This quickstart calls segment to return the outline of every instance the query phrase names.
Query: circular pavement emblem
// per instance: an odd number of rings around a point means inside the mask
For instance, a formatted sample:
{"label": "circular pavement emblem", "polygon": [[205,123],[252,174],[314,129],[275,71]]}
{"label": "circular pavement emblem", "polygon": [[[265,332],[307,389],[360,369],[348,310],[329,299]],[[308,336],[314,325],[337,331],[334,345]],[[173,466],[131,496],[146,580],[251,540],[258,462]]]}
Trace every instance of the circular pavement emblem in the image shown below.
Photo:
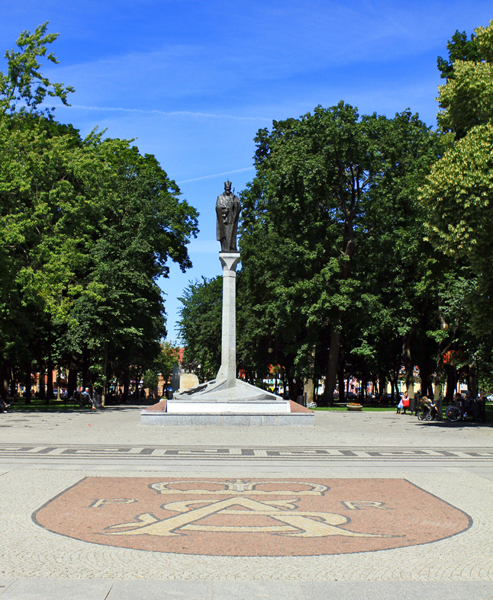
{"label": "circular pavement emblem", "polygon": [[464,531],[473,523],[465,513],[403,479],[309,479],[300,481],[281,479],[192,479],[120,478],[90,477],[83,480],[51,500],[33,515],[34,522],[50,531],[92,543],[151,551],[224,556],[303,556],[362,552],[409,546],[437,541]]}

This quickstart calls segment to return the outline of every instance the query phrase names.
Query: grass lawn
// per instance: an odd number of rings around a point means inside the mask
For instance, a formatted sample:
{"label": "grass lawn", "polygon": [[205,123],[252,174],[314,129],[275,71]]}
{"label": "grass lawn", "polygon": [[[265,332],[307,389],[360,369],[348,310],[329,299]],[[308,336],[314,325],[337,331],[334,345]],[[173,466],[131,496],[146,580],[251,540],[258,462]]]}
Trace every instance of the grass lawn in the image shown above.
{"label": "grass lawn", "polygon": [[[362,412],[396,412],[396,407],[367,407],[363,405]],[[493,402],[486,402],[485,410],[486,412],[486,424],[493,423]],[[345,404],[343,405],[336,406],[330,407],[317,407],[314,411],[346,411],[348,410]],[[447,407],[447,405],[443,405],[443,419],[445,419],[445,410]],[[407,414],[414,414],[410,413],[408,408]],[[470,422],[469,418],[466,422]]]}
{"label": "grass lawn", "polygon": [[[58,401],[55,399],[48,400],[32,397],[30,403],[26,403],[25,397],[20,398],[10,398],[7,402],[10,406],[7,412],[58,412],[91,411],[90,407],[81,408],[77,402],[76,403],[68,401]],[[130,402],[133,404],[141,404],[141,402],[132,399]],[[145,403],[146,404],[153,404],[157,401],[153,400]]]}
{"label": "grass lawn", "polygon": [[[48,402],[46,400],[33,397],[28,405],[24,398],[10,398],[7,402],[11,404],[7,412],[61,412],[90,411],[89,407],[80,408],[78,403],[59,401],[53,399]],[[396,407],[371,407],[363,406],[362,412],[396,412]],[[348,411],[346,404],[341,405],[335,405],[331,407],[318,407],[313,410],[318,411]],[[486,424],[493,424],[493,402],[486,402]],[[445,410],[447,406],[443,405],[443,419],[445,419]]]}
{"label": "grass lawn", "polygon": [[56,412],[60,411],[67,412],[77,410],[82,410],[78,403],[59,401],[52,399],[48,402],[44,399],[32,397],[30,403],[26,403],[25,397],[20,398],[10,398],[7,402],[10,406],[7,412],[29,411],[52,412]]}

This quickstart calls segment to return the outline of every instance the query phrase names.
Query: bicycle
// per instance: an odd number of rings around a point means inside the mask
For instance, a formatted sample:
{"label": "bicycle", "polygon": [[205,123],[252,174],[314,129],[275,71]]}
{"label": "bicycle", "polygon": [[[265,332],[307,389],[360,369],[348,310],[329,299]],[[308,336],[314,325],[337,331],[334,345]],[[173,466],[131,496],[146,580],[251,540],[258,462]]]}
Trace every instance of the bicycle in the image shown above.
{"label": "bicycle", "polygon": [[69,401],[75,404],[78,404],[80,408],[92,407],[91,406],[91,404],[85,394],[83,394],[76,390],[73,394],[69,399]]}
{"label": "bicycle", "polygon": [[473,417],[473,409],[472,405],[467,407],[464,402],[460,401],[457,405],[452,405],[447,408],[445,414],[448,421],[453,422],[463,421],[469,416]]}

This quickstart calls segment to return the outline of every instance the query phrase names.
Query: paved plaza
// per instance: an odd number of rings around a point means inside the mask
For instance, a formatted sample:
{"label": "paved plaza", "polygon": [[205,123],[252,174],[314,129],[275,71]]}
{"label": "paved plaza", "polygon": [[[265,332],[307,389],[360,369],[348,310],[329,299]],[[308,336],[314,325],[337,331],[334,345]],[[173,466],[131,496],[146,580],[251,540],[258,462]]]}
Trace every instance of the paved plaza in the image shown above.
{"label": "paved plaza", "polygon": [[414,599],[431,596],[435,599],[493,599],[493,428],[484,425],[419,422],[415,417],[387,412],[316,412],[314,427],[142,427],[139,408],[126,406],[97,411],[36,413],[20,412],[0,415],[0,513],[2,549],[0,567],[0,600],[77,599],[111,600],[124,599],[242,600],[268,598],[311,600],[326,599]]}

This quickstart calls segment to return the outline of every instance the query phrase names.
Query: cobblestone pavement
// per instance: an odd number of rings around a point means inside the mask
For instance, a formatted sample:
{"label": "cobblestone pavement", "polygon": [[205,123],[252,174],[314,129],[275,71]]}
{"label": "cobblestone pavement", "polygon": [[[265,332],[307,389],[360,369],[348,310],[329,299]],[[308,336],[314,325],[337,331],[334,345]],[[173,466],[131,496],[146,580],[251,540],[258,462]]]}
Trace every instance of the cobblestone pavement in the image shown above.
{"label": "cobblestone pavement", "polygon": [[446,421],[421,422],[411,415],[398,415],[394,412],[336,412],[322,411],[316,412],[315,426],[303,428],[289,427],[241,427],[174,427],[166,428],[141,426],[140,421],[140,407],[120,407],[109,407],[103,411],[94,411],[35,413],[19,412],[0,415],[0,442],[49,444],[64,443],[156,445],[156,444],[198,446],[220,445],[227,447],[243,446],[248,447],[280,446],[290,447],[291,440],[296,447],[310,446],[403,446],[417,448],[424,447],[491,447],[493,443],[493,427],[469,422],[453,424]]}
{"label": "cobblestone pavement", "polygon": [[[320,598],[421,598],[425,594],[436,599],[493,598],[493,516],[490,505],[493,494],[492,427],[418,423],[414,417],[392,413],[316,413],[316,425],[310,433],[304,428],[172,428],[142,428],[138,409],[128,408],[97,413],[11,413],[0,416],[0,529],[2,544],[0,567],[0,599],[89,598],[97,600],[172,598],[203,599],[297,598],[314,600]],[[231,556],[141,550],[98,544],[55,533],[34,522],[33,513],[85,478],[114,478],[131,483],[139,478],[172,478],[213,479],[247,478],[304,481],[309,479],[386,480],[404,480],[471,517],[471,526],[461,533],[431,543],[383,550],[312,556]],[[415,500],[410,496],[401,501],[404,511],[416,511]]]}

